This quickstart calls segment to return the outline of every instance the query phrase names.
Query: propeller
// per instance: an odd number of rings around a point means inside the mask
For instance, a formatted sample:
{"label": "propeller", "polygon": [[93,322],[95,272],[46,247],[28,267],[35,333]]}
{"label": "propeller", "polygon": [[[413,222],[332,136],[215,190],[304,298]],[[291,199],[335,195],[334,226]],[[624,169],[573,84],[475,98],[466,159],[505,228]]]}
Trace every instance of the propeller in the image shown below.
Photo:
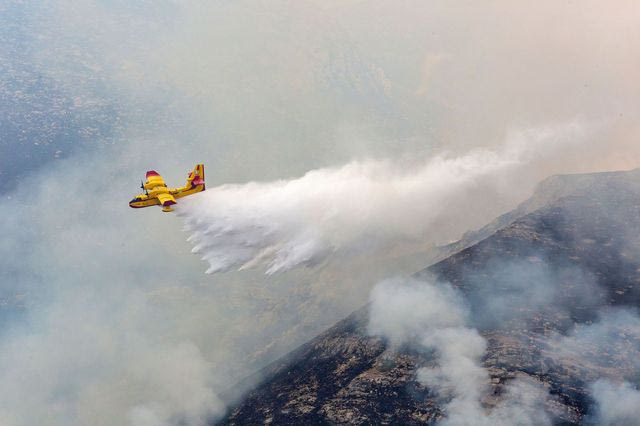
{"label": "propeller", "polygon": [[142,180],[141,179],[141,184],[140,188],[145,190],[145,194],[148,195],[148,189],[147,191],[144,187],[144,184]]}

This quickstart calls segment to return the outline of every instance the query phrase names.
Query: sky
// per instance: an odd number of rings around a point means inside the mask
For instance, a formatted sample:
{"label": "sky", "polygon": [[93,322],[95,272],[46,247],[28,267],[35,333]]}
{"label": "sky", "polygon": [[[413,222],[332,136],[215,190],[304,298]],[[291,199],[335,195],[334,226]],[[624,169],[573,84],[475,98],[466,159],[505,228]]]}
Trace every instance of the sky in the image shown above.
{"label": "sky", "polygon": [[[639,127],[640,7],[634,1],[603,2],[417,1],[101,1],[4,1],[0,7],[0,317],[0,418],[3,424],[170,424],[181,418],[194,425],[223,410],[217,394],[226,386],[295,346],[365,302],[375,281],[393,274],[408,274],[429,264],[429,246],[453,240],[470,228],[481,226],[528,197],[537,182],[551,174],[636,168],[640,163]],[[205,275],[211,264],[192,254],[182,219],[153,209],[134,211],[127,206],[146,170],[157,169],[169,184],[178,187],[196,162],[205,162],[208,188],[256,181],[270,187],[299,185],[304,176],[323,176],[361,164],[379,181],[395,176],[415,191],[411,197],[379,198],[369,224],[403,224],[375,237],[385,241],[385,251],[359,251],[369,232],[349,234],[348,255],[327,256],[319,266],[296,264],[290,271],[266,276],[261,269]],[[466,159],[488,163],[449,185],[470,168],[444,168],[443,175],[430,174],[437,185],[413,185],[437,158],[454,165]],[[349,190],[334,205],[338,219],[320,230],[335,236],[354,224]],[[269,210],[276,223],[298,209],[263,198],[254,211],[242,204],[242,220]],[[303,192],[330,194],[334,179],[313,179]],[[394,203],[404,210],[419,205],[411,214],[395,216]],[[513,159],[515,146],[518,160],[497,168],[493,160]],[[218,212],[214,205],[202,215]]]}

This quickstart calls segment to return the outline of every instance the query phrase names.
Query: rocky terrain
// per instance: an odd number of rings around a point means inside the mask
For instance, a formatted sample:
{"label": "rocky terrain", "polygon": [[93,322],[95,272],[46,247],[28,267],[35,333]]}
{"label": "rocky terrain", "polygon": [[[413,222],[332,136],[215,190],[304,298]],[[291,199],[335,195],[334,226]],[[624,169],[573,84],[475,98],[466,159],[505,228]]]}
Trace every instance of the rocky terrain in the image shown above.
{"label": "rocky terrain", "polygon": [[[640,326],[623,320],[606,324],[598,319],[618,306],[635,309],[640,303],[640,170],[633,171],[552,177],[541,184],[532,198],[517,209],[477,232],[467,234],[459,244],[460,251],[415,275],[418,279],[449,282],[464,293],[472,313],[474,326],[488,342],[482,362],[489,375],[482,404],[488,411],[499,403],[506,386],[516,377],[540,384],[548,393],[544,408],[556,424],[580,424],[593,413],[593,399],[588,386],[600,378],[636,383],[640,377]],[[262,424],[432,424],[445,416],[442,400],[415,378],[417,368],[434,364],[432,354],[409,345],[392,349],[383,338],[369,334],[369,307],[365,306],[314,339],[260,372],[261,384],[247,395],[233,403],[225,418],[216,423],[230,425]]]}

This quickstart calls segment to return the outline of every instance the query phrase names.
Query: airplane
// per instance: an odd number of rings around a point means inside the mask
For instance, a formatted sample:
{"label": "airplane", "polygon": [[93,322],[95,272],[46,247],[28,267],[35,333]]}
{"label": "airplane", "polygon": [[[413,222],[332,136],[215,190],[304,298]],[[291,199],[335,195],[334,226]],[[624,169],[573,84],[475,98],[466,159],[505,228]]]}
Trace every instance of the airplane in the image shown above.
{"label": "airplane", "polygon": [[156,171],[152,170],[146,172],[146,183],[141,182],[141,189],[145,190],[145,194],[139,194],[129,202],[130,207],[135,208],[142,208],[161,204],[163,212],[169,212],[173,211],[172,205],[176,204],[176,199],[197,193],[205,190],[204,173],[204,164],[197,164],[189,174],[185,186],[177,188],[168,188],[163,179]]}

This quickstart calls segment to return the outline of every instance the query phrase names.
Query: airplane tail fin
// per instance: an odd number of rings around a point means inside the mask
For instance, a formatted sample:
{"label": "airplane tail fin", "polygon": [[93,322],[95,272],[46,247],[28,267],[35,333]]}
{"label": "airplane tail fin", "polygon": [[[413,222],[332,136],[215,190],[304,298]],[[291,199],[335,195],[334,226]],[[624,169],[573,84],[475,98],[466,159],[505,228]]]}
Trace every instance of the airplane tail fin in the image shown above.
{"label": "airplane tail fin", "polygon": [[187,187],[195,188],[199,186],[203,187],[199,190],[205,190],[205,183],[204,164],[197,164],[189,175],[187,182]]}

